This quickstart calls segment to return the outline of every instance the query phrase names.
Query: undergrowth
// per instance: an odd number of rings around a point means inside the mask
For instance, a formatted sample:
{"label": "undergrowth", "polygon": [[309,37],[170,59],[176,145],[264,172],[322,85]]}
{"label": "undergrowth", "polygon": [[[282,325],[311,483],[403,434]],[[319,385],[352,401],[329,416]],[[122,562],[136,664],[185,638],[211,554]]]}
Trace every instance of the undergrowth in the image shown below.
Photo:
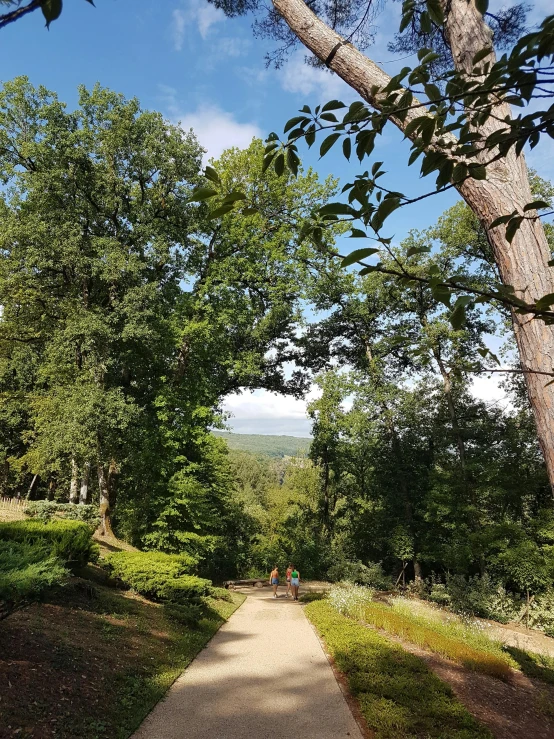
{"label": "undergrowth", "polygon": [[346,674],[351,692],[357,698],[362,712],[370,728],[374,730],[376,739],[492,739],[490,732],[476,721],[456,698],[450,688],[431,672],[423,660],[407,652],[378,633],[337,612],[328,601],[324,600],[306,605],[305,613],[317,628],[339,669]]}

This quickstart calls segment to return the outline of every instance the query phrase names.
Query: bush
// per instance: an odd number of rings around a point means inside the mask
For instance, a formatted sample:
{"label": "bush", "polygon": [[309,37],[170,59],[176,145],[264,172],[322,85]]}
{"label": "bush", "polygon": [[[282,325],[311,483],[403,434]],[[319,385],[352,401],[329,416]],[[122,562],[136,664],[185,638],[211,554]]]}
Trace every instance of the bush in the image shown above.
{"label": "bush", "polygon": [[487,618],[503,623],[510,621],[517,617],[518,609],[515,600],[506,593],[504,587],[493,582],[487,574],[482,577],[474,576],[467,579],[460,575],[447,577],[446,591],[450,597],[450,605],[455,612]]}
{"label": "bush", "polygon": [[347,583],[341,583],[331,587],[328,596],[329,604],[340,613],[355,618],[360,618],[364,607],[373,601],[374,592],[371,588]]}
{"label": "bush", "polygon": [[39,520],[29,520],[0,523],[0,540],[22,542],[46,551],[48,555],[57,558],[73,572],[97,558],[98,548],[92,539],[92,529],[84,522],[58,520],[47,522]]}
{"label": "bush", "polygon": [[417,737],[459,739],[491,739],[491,733],[479,724],[456,698],[451,689],[432,673],[423,660],[407,652],[378,633],[336,612],[328,601],[310,603],[304,611],[314,624],[324,640],[339,669],[346,674],[350,689],[357,698],[362,712],[370,728],[374,730],[376,739],[400,739],[404,737]]}
{"label": "bush", "polygon": [[529,613],[529,625],[533,628],[541,630],[550,637],[554,637],[554,590],[549,590],[536,596],[530,606]]}
{"label": "bush", "polygon": [[154,600],[185,604],[199,602],[202,597],[212,594],[213,590],[210,581],[187,574],[198,562],[189,555],[173,555],[157,552],[140,552],[124,551],[108,555],[105,560],[105,564],[111,575],[118,578],[134,591]]}
{"label": "bush", "polygon": [[204,614],[204,609],[202,605],[193,603],[185,604],[166,603],[164,606],[164,614],[172,621],[180,625],[190,627],[196,627]]}
{"label": "bush", "polygon": [[385,574],[380,563],[369,563],[365,565],[360,561],[341,560],[330,567],[327,573],[328,578],[332,582],[351,582],[356,584],[368,586],[380,590],[387,590],[392,586],[392,582]]}
{"label": "bush", "polygon": [[40,596],[44,590],[56,584],[60,584],[66,579],[68,572],[58,558],[51,556],[47,547],[32,545],[27,542],[9,541],[0,541],[0,600],[16,605],[23,601]]}
{"label": "bush", "polygon": [[100,525],[100,519],[98,506],[94,505],[74,504],[63,504],[52,501],[43,500],[41,501],[32,501],[25,508],[24,513],[29,517],[47,521],[57,518],[82,521],[95,529]]}

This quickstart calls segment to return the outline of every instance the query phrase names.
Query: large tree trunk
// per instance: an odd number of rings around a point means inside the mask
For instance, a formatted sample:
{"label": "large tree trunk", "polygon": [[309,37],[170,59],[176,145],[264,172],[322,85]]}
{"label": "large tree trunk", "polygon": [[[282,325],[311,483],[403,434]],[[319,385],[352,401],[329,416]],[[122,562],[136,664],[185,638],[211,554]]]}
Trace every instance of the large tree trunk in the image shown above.
{"label": "large tree trunk", "polygon": [[89,503],[89,488],[90,466],[90,462],[84,462],[79,495],[79,503],[84,505]]}
{"label": "large tree trunk", "polygon": [[71,478],[69,498],[69,503],[73,504],[77,504],[79,495],[78,490],[79,484],[78,477],[79,473],[78,466],[75,460],[72,457],[71,464]]}
{"label": "large tree trunk", "polygon": [[[511,245],[506,241],[504,225],[491,229],[490,225],[497,217],[517,211],[522,213],[524,205],[532,201],[524,156],[515,157],[513,149],[507,157],[487,167],[487,179],[479,181],[470,179],[458,186],[459,192],[479,219],[488,236],[503,283],[514,287],[517,295],[530,303],[546,294],[554,293],[554,278],[547,264],[550,257],[547,241],[540,220],[524,220]],[[389,75],[350,44],[336,45],[344,40],[317,17],[302,0],[272,0],[274,6],[297,37],[323,63],[335,52],[328,66],[373,107],[379,108],[380,95],[371,93],[372,86],[384,87],[390,79]],[[554,385],[548,385],[548,380],[532,372],[552,372],[554,365],[554,326],[548,326],[529,315],[520,315],[513,313],[514,331],[522,367],[526,371],[525,380],[550,481],[554,489]],[[456,69],[467,71],[475,54],[490,44],[491,34],[472,0],[450,0],[447,9],[446,38],[451,48]],[[501,119],[510,112],[508,106],[499,106],[496,116],[488,121],[483,132],[487,135],[503,125]],[[410,120],[425,113],[420,107],[408,113],[403,122],[393,118],[393,122],[403,131]]]}

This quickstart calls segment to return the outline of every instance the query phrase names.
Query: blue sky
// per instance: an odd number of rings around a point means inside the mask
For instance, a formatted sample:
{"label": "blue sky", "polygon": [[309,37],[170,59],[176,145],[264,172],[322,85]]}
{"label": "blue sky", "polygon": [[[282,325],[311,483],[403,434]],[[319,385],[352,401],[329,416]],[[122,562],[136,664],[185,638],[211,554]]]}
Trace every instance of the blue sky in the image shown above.
{"label": "blue sky", "polygon": [[[193,129],[210,156],[217,156],[228,146],[247,146],[253,136],[265,136],[272,130],[281,131],[284,124],[305,102],[311,106],[337,97],[348,103],[356,97],[338,77],[305,65],[303,49],[298,49],[281,70],[266,69],[264,56],[271,43],[253,37],[250,18],[229,19],[204,0],[96,0],[96,9],[82,0],[66,1],[63,14],[47,31],[39,11],[1,30],[2,81],[25,73],[33,84],[44,84],[72,107],[76,101],[77,85],[91,86],[97,81],[130,97],[138,96],[144,108],[158,109],[171,120]],[[244,432],[306,434],[309,430],[302,402],[259,394],[229,399],[228,407],[235,415],[233,429]],[[392,127],[384,135],[372,160],[385,160],[386,186],[414,195],[432,187],[432,180],[419,181],[417,165],[406,168],[407,145]],[[450,192],[399,211],[390,220],[390,234],[400,241],[410,229],[429,226],[456,198]],[[390,3],[376,20],[374,46],[369,54],[391,74],[411,60],[396,61],[386,46],[398,24],[399,3]],[[303,159],[323,176],[333,174],[345,182],[360,170],[356,162],[350,164],[333,152],[319,162],[315,152],[304,152]],[[529,159],[544,177],[554,178],[554,149],[553,142],[536,150]],[[550,0],[541,0],[532,16],[543,18]],[[491,384],[479,394],[497,393]]]}

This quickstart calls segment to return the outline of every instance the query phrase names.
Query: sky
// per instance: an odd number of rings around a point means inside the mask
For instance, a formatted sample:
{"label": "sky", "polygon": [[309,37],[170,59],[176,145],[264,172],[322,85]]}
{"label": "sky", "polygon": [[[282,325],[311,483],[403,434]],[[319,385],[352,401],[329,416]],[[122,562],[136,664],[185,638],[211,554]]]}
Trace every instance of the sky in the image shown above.
{"label": "sky", "polygon": [[[295,50],[280,71],[265,67],[265,53],[274,47],[272,42],[254,37],[251,27],[252,18],[229,19],[205,0],[95,0],[96,8],[83,0],[66,0],[61,17],[46,30],[39,10],[0,31],[1,81],[25,74],[35,86],[41,84],[55,92],[70,108],[76,105],[78,85],[93,86],[96,82],[141,101],[142,107],[161,111],[168,119],[187,130],[192,128],[206,151],[206,161],[231,146],[246,147],[254,137],[265,137],[273,130],[280,132],[285,124],[305,103],[311,106],[337,98],[348,104],[357,97],[337,76],[305,65],[303,49]],[[258,391],[228,398],[225,407],[234,416],[228,421],[232,430],[244,433],[271,433],[307,436],[311,427],[305,413],[305,402]],[[372,160],[385,161],[386,186],[413,196],[431,188],[433,181],[420,182],[417,164],[406,168],[409,146],[391,126],[381,138]],[[450,192],[399,210],[387,223],[396,242],[402,239],[410,229],[428,228],[457,198]],[[368,54],[392,75],[410,59],[397,60],[386,48],[398,24],[400,3],[388,3],[375,21],[375,42]],[[346,183],[360,170],[357,162],[349,163],[333,151],[319,162],[316,152],[301,152],[304,163],[315,168],[322,177],[331,174]],[[554,179],[554,140],[540,144],[528,159],[543,177]],[[503,398],[496,381],[481,377],[475,381],[475,395],[497,401]],[[541,20],[548,10],[550,0],[539,0],[531,13],[531,21]]]}

